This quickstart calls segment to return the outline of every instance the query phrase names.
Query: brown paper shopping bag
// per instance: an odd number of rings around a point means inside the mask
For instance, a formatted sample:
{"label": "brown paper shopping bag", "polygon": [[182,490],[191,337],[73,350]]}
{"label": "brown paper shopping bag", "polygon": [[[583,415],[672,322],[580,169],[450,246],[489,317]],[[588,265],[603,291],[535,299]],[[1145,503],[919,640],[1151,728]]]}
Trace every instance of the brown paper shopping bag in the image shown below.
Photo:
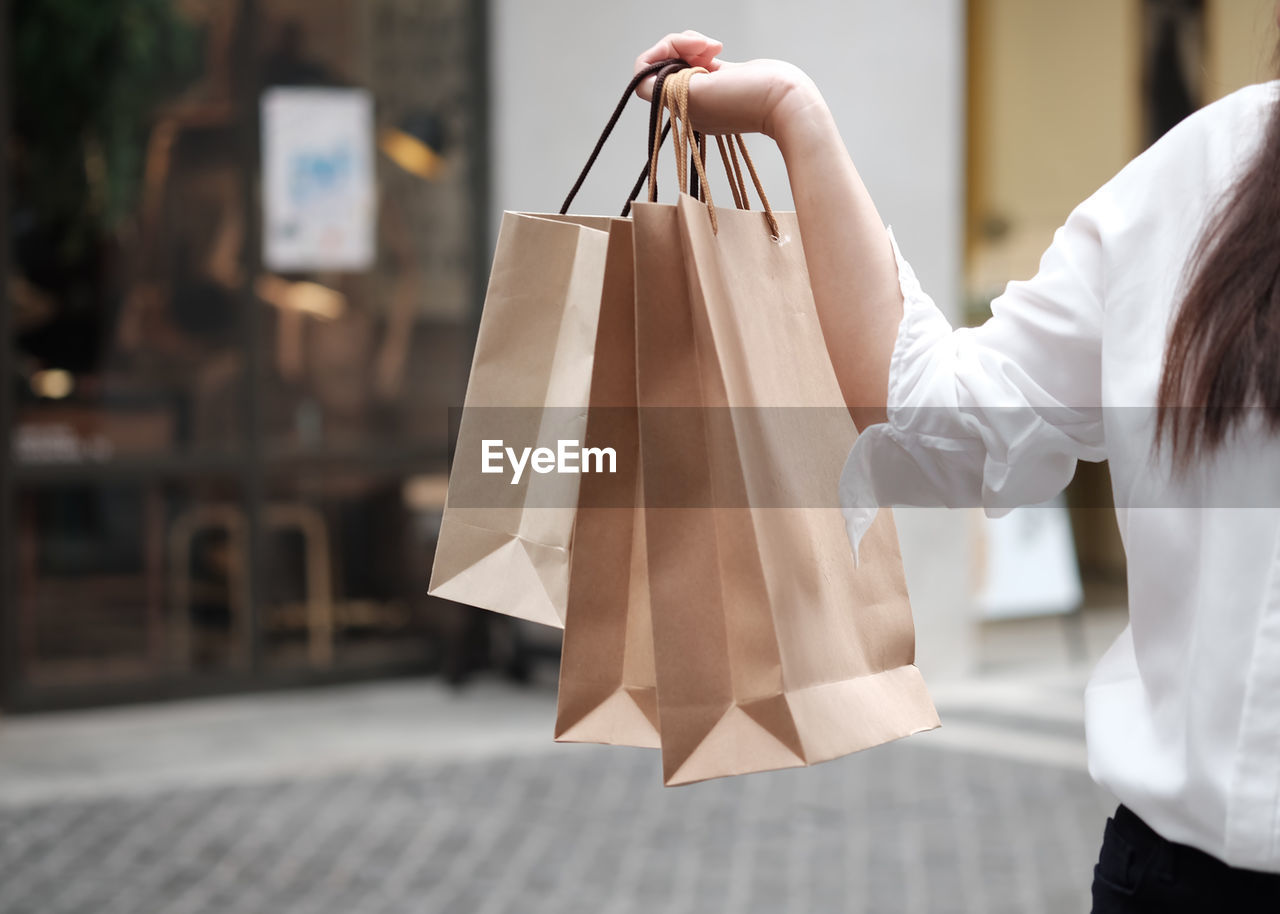
{"label": "brown paper shopping bag", "polygon": [[502,441],[516,447],[554,446],[557,440],[582,440],[608,242],[608,218],[581,217],[577,219],[509,212],[503,218],[479,328],[429,590],[430,594],[557,627],[563,625],[568,586],[569,552],[573,532],[576,476],[525,472],[516,484],[483,472],[485,441]]}
{"label": "brown paper shopping bag", "polygon": [[[622,242],[628,256],[609,255],[613,271],[622,270],[618,281],[606,283],[611,226],[630,223],[604,217],[566,215],[573,198],[640,80],[676,62],[662,61],[635,75],[559,214],[504,213],[482,315],[429,590],[434,595],[558,627],[564,626],[579,476],[527,472],[516,485],[482,472],[484,442],[497,439],[529,447],[583,440],[600,312],[614,294],[630,320],[633,301],[629,234]],[[619,515],[614,523],[631,527],[632,518]],[[634,391],[634,367],[626,384]],[[646,675],[646,688],[652,689],[652,673]]]}
{"label": "brown paper shopping bag", "polygon": [[[630,220],[620,218],[611,223],[587,425],[587,446],[616,448],[618,456],[617,475],[582,477],[570,574],[569,598],[560,670],[555,739],[657,748],[660,742],[645,538],[636,390],[633,232]],[[665,76],[688,65],[674,60],[659,63],[640,74],[624,92],[617,111],[626,104],[640,78],[656,72],[655,103],[651,111],[651,137],[659,127],[661,111],[657,103]],[[630,195],[633,201],[642,186],[638,180]],[[601,144],[616,120],[604,129]]]}
{"label": "brown paper shopping bag", "polygon": [[[612,221],[596,348],[587,429],[588,446],[615,447],[618,454],[618,475],[583,478],[580,489],[570,576],[569,600],[561,660],[555,736],[559,741],[600,743],[656,748],[660,746],[657,694],[649,600],[642,475],[640,471],[635,352],[634,241],[630,219]],[[648,165],[632,189],[624,217],[647,179],[653,195],[653,149],[666,135],[661,116],[662,86],[669,75],[688,66],[684,61],[667,59],[639,73],[625,91],[596,148],[597,152],[640,79],[652,73],[656,76],[650,118]]]}
{"label": "brown paper shopping bag", "polygon": [[587,447],[613,447],[618,455],[617,474],[584,475],[580,483],[565,630],[561,658],[555,739],[570,742],[592,742],[657,748],[660,744],[652,634],[650,626],[646,552],[640,489],[638,419],[636,404],[633,243],[630,220],[619,219],[611,226],[586,433]]}
{"label": "brown paper shopping bag", "polygon": [[[798,493],[816,482],[832,493],[856,430],[844,407],[814,308],[795,214],[717,209],[682,195],[677,205],[637,204],[634,214],[638,391],[648,570],[665,784],[673,785],[740,773],[812,764],[938,726],[935,711],[915,665],[913,627],[892,517],[883,511],[863,541],[860,567],[855,566],[838,507],[813,507]],[[687,70],[665,86],[672,99],[687,98]],[[687,112],[680,112],[686,130],[672,129],[680,148],[689,151]],[[796,426],[820,429],[810,436],[795,435]]]}

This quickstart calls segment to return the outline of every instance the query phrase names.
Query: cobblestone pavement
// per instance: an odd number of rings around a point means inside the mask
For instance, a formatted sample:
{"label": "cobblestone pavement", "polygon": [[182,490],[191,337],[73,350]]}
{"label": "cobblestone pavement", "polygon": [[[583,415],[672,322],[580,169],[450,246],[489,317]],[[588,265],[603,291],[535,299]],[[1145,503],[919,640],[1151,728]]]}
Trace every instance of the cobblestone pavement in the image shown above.
{"label": "cobblestone pavement", "polygon": [[[260,778],[196,778],[188,785],[56,797],[34,793],[0,804],[0,911],[4,914],[236,914],[392,914],[402,912],[497,914],[664,912],[805,912],[1077,914],[1088,910],[1088,885],[1109,802],[1076,764],[1043,764],[963,748],[963,732],[1047,733],[1050,740],[1079,742],[1078,720],[1035,719],[1017,708],[966,705],[962,691],[952,710],[943,709],[944,729],[962,735],[949,744],[926,734],[814,768],[748,776],[671,789],[660,787],[658,755],[642,750],[573,746],[523,753],[508,747],[463,758],[373,757],[347,769]],[[72,745],[61,735],[49,747]]]}

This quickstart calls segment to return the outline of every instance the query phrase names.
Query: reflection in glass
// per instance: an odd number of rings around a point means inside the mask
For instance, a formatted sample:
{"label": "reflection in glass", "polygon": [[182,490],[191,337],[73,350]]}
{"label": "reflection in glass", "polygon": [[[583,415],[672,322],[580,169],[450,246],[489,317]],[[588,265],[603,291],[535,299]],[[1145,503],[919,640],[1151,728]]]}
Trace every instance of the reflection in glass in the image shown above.
{"label": "reflection in glass", "polygon": [[[448,408],[462,404],[478,294],[478,168],[483,168],[473,5],[459,0],[260,0],[111,0],[81,4],[11,0],[4,75],[14,115],[6,143],[10,272],[0,278],[13,309],[13,336],[1,360],[14,418],[9,442],[15,510],[0,530],[17,574],[0,609],[13,624],[17,668],[0,672],[22,695],[60,695],[66,686],[91,702],[99,684],[183,689],[182,684],[428,667],[438,650],[425,588],[448,461]],[[268,258],[266,210],[275,179],[264,167],[264,98],[279,89],[340,91],[362,99],[369,193],[334,216],[334,226],[367,222],[364,257],[319,256],[285,267]],[[324,154],[309,160],[314,191],[341,175],[346,158]]]}
{"label": "reflection in glass", "polygon": [[422,495],[426,482],[357,471],[335,471],[275,480],[264,513],[265,547],[260,557],[265,580],[263,621],[266,662],[273,667],[357,666],[430,657],[432,653],[424,635],[430,635],[433,620],[426,594],[425,568],[429,566],[430,543],[421,537],[422,523],[438,522],[444,486],[436,486],[436,497]]}
{"label": "reflection in glass", "polygon": [[[345,3],[303,11],[296,3],[274,0],[265,4],[262,132],[268,165],[263,174],[265,251],[271,253],[276,225],[270,217],[295,182],[270,168],[273,144],[299,143],[293,175],[313,178],[312,166],[338,146],[333,137],[308,150],[303,136],[293,136],[272,116],[271,101],[285,95],[365,93],[373,99],[372,123],[362,130],[353,126],[343,137],[344,147],[372,156],[373,260],[366,268],[338,269],[319,261],[304,269],[263,272],[254,289],[266,304],[267,364],[263,405],[267,444],[274,454],[357,453],[374,446],[382,453],[443,453],[448,407],[461,402],[469,353],[469,310],[475,299],[472,184],[475,153],[467,144],[476,131],[471,84],[455,77],[467,69],[464,4]],[[366,36],[362,43],[345,40],[349,34]]]}
{"label": "reflection in glass", "polygon": [[235,487],[226,481],[209,481],[196,486],[174,482],[64,483],[25,487],[17,500],[19,647],[20,670],[30,683],[59,685],[144,678],[158,674],[244,666],[248,659],[246,519]]}
{"label": "reflection in glass", "polygon": [[242,436],[233,404],[243,365],[235,343],[244,220],[235,203],[242,197],[235,155],[235,113],[223,67],[211,62],[227,56],[233,22],[226,4],[176,4],[159,0],[131,0],[107,4],[61,5],[26,1],[12,5],[14,123],[11,139],[12,271],[7,284],[17,307],[18,409],[14,443],[18,460],[33,464],[99,462],[199,448],[224,449]]}

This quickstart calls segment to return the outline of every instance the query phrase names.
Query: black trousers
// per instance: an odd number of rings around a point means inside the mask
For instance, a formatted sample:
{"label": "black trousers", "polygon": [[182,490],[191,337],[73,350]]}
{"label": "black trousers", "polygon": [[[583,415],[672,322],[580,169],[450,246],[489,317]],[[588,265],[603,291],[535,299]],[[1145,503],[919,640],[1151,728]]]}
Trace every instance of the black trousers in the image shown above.
{"label": "black trousers", "polygon": [[1280,910],[1280,875],[1235,868],[1202,851],[1165,840],[1123,804],[1107,822],[1092,887],[1093,914],[1250,914],[1277,914]]}

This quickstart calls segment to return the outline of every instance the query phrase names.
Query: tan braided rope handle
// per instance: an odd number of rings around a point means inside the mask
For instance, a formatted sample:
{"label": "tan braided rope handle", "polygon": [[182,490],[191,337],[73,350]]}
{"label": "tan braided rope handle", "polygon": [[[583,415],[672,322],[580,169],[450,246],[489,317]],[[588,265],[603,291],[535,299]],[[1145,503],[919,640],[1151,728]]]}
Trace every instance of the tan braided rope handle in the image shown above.
{"label": "tan braided rope handle", "polygon": [[734,145],[731,140],[727,147],[723,135],[716,135],[717,147],[728,177],[736,208],[741,209],[749,209],[749,202],[746,197],[746,192]]}
{"label": "tan braided rope handle", "polygon": [[[693,67],[670,73],[663,82],[660,103],[670,111],[671,136],[676,155],[678,187],[688,187],[688,162],[690,158],[697,173],[713,231],[718,233],[718,221],[704,165],[705,145],[695,141],[688,108],[689,85],[693,75],[708,72],[705,68]],[[761,202],[772,238],[780,237],[780,228],[741,134],[732,134],[727,140],[717,135],[717,143],[730,185],[736,208],[749,209],[746,186],[736,152],[740,151]],[[661,138],[656,128],[650,163],[650,175],[656,174]],[[650,202],[656,201],[656,182],[650,179]]]}

